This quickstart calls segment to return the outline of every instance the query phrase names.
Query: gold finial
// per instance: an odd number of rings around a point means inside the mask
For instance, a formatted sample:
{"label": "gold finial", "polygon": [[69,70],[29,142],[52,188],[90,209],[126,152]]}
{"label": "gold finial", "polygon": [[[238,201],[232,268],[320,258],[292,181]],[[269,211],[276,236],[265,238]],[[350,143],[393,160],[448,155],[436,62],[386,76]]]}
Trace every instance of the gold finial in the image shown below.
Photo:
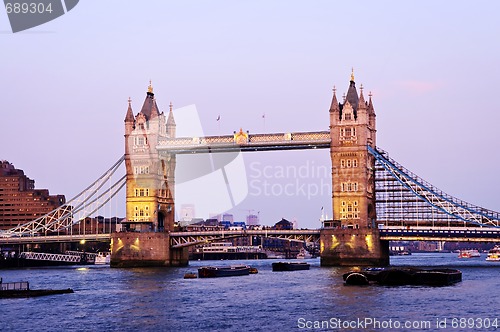
{"label": "gold finial", "polygon": [[129,106],[131,106],[131,100],[132,102],[131,97],[130,98],[129,96],[128,101]]}
{"label": "gold finial", "polygon": [[354,70],[352,66],[351,79],[351,81],[354,81],[355,80],[354,75]]}
{"label": "gold finial", "polygon": [[370,99],[372,96],[372,92],[370,90],[369,95]]}
{"label": "gold finial", "polygon": [[335,85],[334,84],[332,91],[333,89],[333,93],[336,94],[336,90],[337,90]]}
{"label": "gold finial", "polygon": [[169,107],[170,108],[170,112],[172,112],[173,108],[173,104],[174,103],[170,102]]}
{"label": "gold finial", "polygon": [[148,90],[149,93],[153,93],[152,81],[150,79],[149,83]]}

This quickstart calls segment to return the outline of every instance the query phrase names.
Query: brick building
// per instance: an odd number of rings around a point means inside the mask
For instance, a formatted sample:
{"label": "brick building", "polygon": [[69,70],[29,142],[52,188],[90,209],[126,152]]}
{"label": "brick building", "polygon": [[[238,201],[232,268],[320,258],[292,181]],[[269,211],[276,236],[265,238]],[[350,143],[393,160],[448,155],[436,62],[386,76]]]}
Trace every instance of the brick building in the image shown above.
{"label": "brick building", "polygon": [[0,161],[0,229],[8,229],[33,220],[42,216],[65,203],[65,195],[50,195],[48,189],[35,189],[35,181],[29,178],[24,174],[23,170],[17,169],[12,164],[7,161]]}

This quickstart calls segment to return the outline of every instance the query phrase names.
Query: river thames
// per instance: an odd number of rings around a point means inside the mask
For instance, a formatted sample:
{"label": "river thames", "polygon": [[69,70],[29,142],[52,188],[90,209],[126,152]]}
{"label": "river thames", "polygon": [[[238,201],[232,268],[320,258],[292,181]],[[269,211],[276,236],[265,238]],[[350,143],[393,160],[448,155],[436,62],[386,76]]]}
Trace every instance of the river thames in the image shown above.
{"label": "river thames", "polygon": [[[406,286],[400,287],[366,286],[362,287],[344,286],[342,276],[349,268],[320,268],[318,259],[307,260],[311,265],[310,271],[272,272],[271,265],[274,260],[230,261],[192,261],[186,268],[112,269],[106,266],[80,266],[0,270],[4,282],[29,281],[31,289],[48,288],[73,288],[75,293],[27,299],[0,299],[1,311],[0,330],[5,331],[238,331],[334,331],[338,330],[363,331],[385,330],[468,331],[500,330],[498,283],[500,263],[485,262],[486,253],[479,259],[459,260],[453,252],[391,257],[391,266],[442,266],[459,268],[463,273],[463,281],[452,286],[440,287]],[[244,263],[258,268],[259,274],[238,277],[207,279],[183,279],[184,274],[204,265],[228,265]]]}

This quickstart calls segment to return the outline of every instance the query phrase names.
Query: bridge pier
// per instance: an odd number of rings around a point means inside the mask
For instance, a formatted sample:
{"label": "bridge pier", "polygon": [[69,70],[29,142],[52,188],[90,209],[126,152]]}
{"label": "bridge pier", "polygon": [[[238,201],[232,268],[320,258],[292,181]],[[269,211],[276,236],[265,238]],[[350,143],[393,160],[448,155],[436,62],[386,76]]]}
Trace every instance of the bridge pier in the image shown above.
{"label": "bridge pier", "polygon": [[187,248],[178,248],[174,249],[170,248],[170,237],[168,233],[156,232],[121,232],[111,234],[111,267],[125,268],[128,267],[147,267],[170,266],[184,266],[188,265],[188,252]]}
{"label": "bridge pier", "polygon": [[353,229],[349,228],[326,228],[321,230],[320,235],[320,250],[321,266],[385,266],[389,265],[389,248],[388,241],[381,241],[378,229],[366,228]]}

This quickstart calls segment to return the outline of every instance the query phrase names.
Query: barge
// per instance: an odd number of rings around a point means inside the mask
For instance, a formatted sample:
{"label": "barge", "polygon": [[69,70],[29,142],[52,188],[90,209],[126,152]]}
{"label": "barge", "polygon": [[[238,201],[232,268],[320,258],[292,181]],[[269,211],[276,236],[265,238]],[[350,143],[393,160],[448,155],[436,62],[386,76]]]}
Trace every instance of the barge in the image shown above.
{"label": "barge", "polygon": [[369,268],[359,271],[351,271],[343,275],[343,279],[346,285],[367,285],[374,283],[381,285],[395,286],[404,285],[416,285],[439,286],[444,286],[453,284],[462,281],[462,272],[456,269],[444,268],[424,269],[407,267],[409,268]]}
{"label": "barge", "polygon": [[28,281],[3,283],[0,277],[0,298],[23,298],[44,296],[51,295],[70,293],[74,293],[73,289],[40,289],[36,290],[30,289]]}
{"label": "barge", "polygon": [[250,273],[251,267],[247,265],[234,265],[232,266],[224,266],[220,267],[210,266],[202,267],[198,269],[198,278],[204,278],[225,277],[236,276],[249,275]]}
{"label": "barge", "polygon": [[310,264],[303,262],[275,262],[277,263],[272,263],[272,270],[275,271],[288,271],[305,270],[309,270],[310,266]]}

